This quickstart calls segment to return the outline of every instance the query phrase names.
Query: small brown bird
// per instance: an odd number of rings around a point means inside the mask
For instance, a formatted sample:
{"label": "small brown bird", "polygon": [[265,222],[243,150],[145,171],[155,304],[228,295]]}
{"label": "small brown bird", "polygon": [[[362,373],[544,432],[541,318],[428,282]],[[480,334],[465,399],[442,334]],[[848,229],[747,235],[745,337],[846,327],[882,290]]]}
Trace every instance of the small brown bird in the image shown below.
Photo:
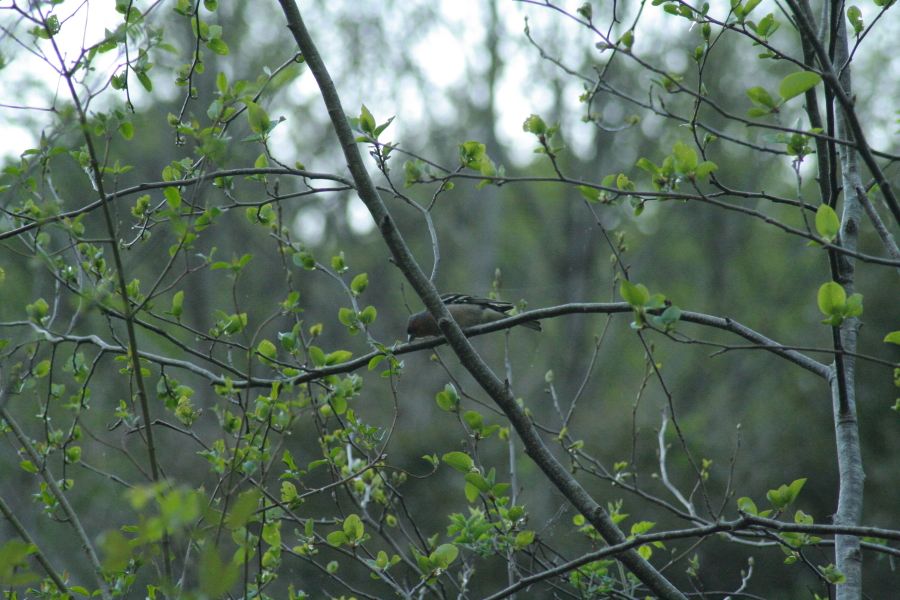
{"label": "small brown bird", "polygon": [[[464,329],[474,326],[501,320],[511,315],[506,314],[515,307],[512,303],[475,297],[456,293],[442,294],[441,299],[457,323]],[[428,311],[423,311],[410,316],[407,325],[408,341],[421,337],[442,335],[435,320]],[[531,329],[541,332],[541,324],[537,321],[529,321],[518,324]]]}

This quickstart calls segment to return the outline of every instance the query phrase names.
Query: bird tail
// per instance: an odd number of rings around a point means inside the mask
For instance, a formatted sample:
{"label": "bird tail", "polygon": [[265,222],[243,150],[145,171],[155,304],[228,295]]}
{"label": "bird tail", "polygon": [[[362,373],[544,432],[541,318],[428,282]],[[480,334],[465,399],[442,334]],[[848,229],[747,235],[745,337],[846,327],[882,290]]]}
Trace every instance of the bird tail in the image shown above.
{"label": "bird tail", "polygon": [[528,321],[519,324],[522,326],[536,331],[542,331],[542,327],[539,321]]}

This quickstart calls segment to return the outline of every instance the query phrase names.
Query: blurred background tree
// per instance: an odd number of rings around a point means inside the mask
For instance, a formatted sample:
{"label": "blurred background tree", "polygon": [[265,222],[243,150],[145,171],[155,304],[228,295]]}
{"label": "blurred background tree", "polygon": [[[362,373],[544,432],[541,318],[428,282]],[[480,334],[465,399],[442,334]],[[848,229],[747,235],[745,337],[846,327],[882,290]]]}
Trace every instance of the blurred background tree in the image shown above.
{"label": "blurred background tree", "polygon": [[[641,597],[661,593],[616,566],[612,556],[541,578],[542,572],[605,546],[559,490],[548,484],[490,397],[445,346],[395,346],[405,338],[405,318],[423,307],[357,192],[316,84],[275,3],[117,2],[115,11],[91,3],[32,2],[2,8],[4,562],[0,582],[24,595],[102,588],[104,595],[482,597],[537,576],[523,597]],[[303,3],[304,20],[354,121],[367,166],[415,259],[441,292],[463,292],[518,303],[520,311],[592,302],[592,312],[571,312],[544,319],[542,334],[517,328],[471,339],[544,435],[544,441],[628,536],[689,528],[739,518],[738,497],[790,524],[808,520],[826,528],[836,510],[840,486],[830,387],[822,374],[834,359],[833,332],[816,303],[821,285],[834,279],[865,298],[856,354],[851,364],[867,493],[861,520],[853,524],[897,529],[896,347],[881,341],[897,328],[897,235],[884,185],[861,178],[888,236],[860,219],[858,250],[830,234],[828,203],[843,217],[844,197],[823,193],[822,163],[831,167],[826,183],[841,182],[839,111],[825,68],[804,48],[797,14],[806,4],[464,2]],[[727,538],[702,534],[641,545],[640,552],[681,592],[715,597],[861,597],[842,581],[830,534],[812,539],[747,526]],[[827,51],[850,28],[854,108],[888,180],[896,181],[898,64],[890,49],[899,25],[890,2],[812,7]],[[765,345],[683,319],[659,320],[669,306],[730,319],[785,345],[824,369],[819,376],[766,350]],[[861,589],[885,598],[898,586],[893,564],[897,537],[865,540]],[[791,73],[826,73],[793,95],[779,94]],[[789,508],[766,494],[794,481]],[[813,136],[809,105],[822,112],[824,137]],[[835,323],[845,331],[857,328],[856,316]],[[642,302],[640,287],[666,298]],[[125,349],[135,346],[144,360],[139,367]]]}

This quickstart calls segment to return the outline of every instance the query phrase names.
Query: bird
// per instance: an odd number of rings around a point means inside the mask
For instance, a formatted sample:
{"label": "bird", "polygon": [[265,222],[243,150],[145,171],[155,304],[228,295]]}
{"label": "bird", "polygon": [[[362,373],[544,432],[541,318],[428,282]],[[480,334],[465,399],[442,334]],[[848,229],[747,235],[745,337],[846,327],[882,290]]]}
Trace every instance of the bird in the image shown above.
{"label": "bird", "polygon": [[[514,307],[512,303],[471,296],[457,293],[447,293],[440,296],[447,309],[461,328],[467,328],[500,320],[506,318]],[[410,315],[407,325],[408,342],[418,337],[436,336],[441,335],[441,331],[431,314],[427,310]],[[527,321],[519,324],[527,328],[538,331],[542,329],[539,321]]]}

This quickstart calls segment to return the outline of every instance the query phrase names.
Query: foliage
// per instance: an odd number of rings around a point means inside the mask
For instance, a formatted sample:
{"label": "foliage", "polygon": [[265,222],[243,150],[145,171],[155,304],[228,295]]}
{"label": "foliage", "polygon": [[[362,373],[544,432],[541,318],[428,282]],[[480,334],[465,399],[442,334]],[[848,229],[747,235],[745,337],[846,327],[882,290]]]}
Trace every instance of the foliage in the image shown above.
{"label": "foliage", "polygon": [[[43,134],[5,164],[0,178],[2,265],[0,433],[8,442],[2,465],[9,473],[0,501],[8,533],[0,547],[0,583],[15,597],[452,597],[542,593],[587,598],[679,597],[693,590],[856,598],[892,589],[889,560],[900,537],[891,485],[897,406],[883,400],[897,385],[896,234],[900,212],[886,173],[900,157],[867,122],[871,108],[840,77],[867,56],[893,2],[835,10],[833,22],[817,27],[807,4],[789,0],[784,13],[758,0],[711,6],[663,0],[638,8],[529,2],[524,34],[506,29],[493,3],[484,20],[489,96],[495,99],[506,57],[499,38],[536,58],[528,86],[556,89],[555,111],[531,105],[514,119],[517,139],[501,142],[493,127],[515,110],[496,101],[485,111],[468,88],[454,91],[458,115],[419,126],[397,96],[378,97],[390,53],[412,55],[413,39],[376,44],[374,53],[347,51],[332,90],[318,55],[302,44],[368,43],[351,28],[366,27],[390,40],[388,24],[370,25],[399,7],[352,8],[341,18],[303,6],[303,19],[322,21],[309,37],[290,10],[202,2],[117,3],[113,22],[95,39],[77,27],[87,5],[53,1],[3,7],[6,35],[58,78]],[[519,300],[509,320],[444,340],[400,341],[412,293],[433,310],[439,287]],[[866,514],[883,529],[862,526],[862,454],[874,456]],[[656,33],[685,25],[664,49],[649,42]],[[543,333],[516,328],[522,312],[541,320]],[[365,228],[350,222],[359,197],[367,210]],[[568,53],[549,52],[551,25]],[[321,94],[302,99],[314,74]]]}

